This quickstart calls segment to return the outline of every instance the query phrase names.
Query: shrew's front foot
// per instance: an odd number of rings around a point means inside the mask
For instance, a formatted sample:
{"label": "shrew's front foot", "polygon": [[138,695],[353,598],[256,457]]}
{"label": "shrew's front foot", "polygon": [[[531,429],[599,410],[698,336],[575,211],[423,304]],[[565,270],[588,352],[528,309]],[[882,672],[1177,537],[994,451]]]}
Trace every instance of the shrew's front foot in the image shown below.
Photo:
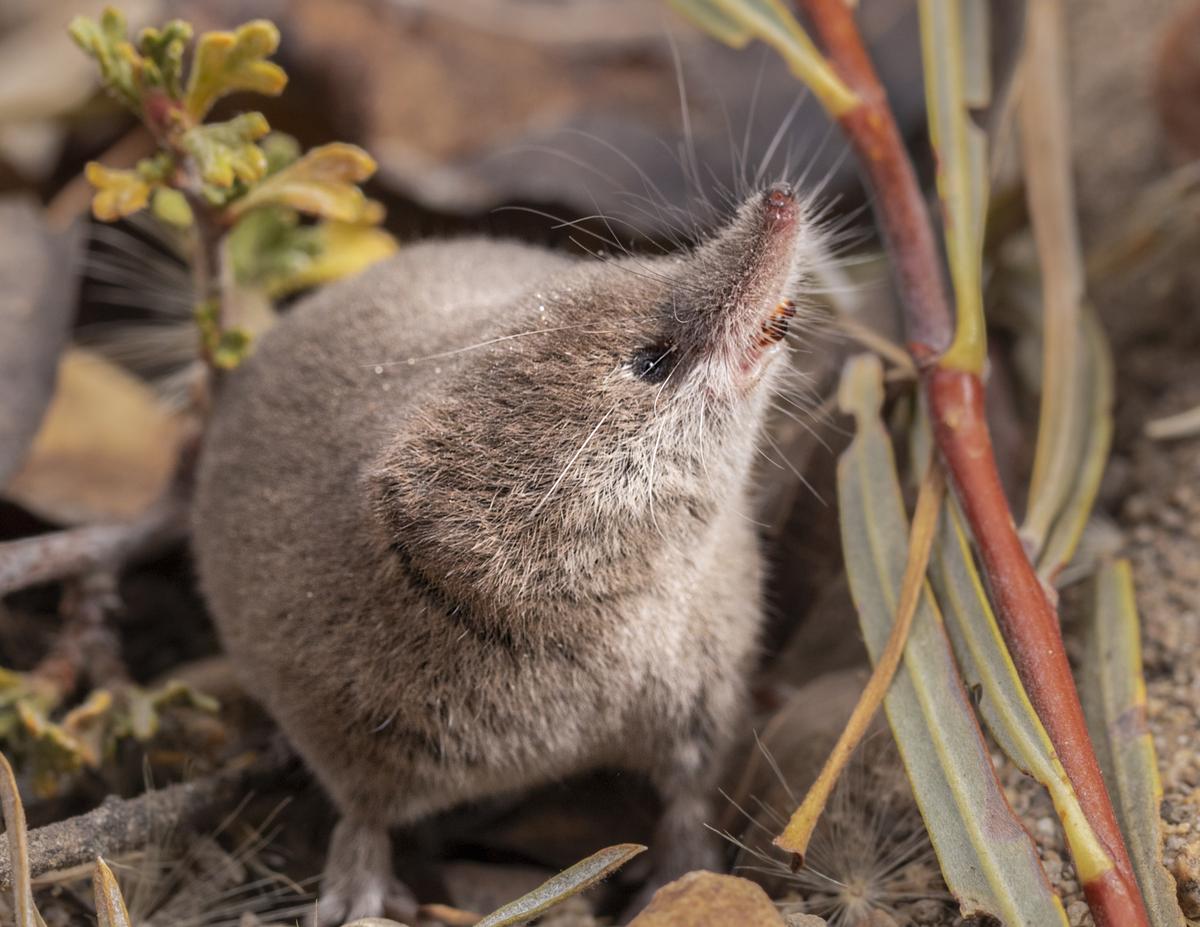
{"label": "shrew's front foot", "polygon": [[406,923],[416,923],[417,901],[411,890],[395,876],[392,867],[392,850],[390,837],[386,829],[344,816],[334,829],[321,885],[316,915],[316,927],[336,927],[362,918],[387,917]]}

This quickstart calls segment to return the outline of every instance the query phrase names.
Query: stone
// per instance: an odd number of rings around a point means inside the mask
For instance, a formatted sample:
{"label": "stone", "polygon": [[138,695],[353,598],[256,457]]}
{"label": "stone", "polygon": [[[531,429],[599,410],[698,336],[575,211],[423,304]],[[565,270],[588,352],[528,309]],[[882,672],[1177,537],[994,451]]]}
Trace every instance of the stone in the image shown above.
{"label": "stone", "polygon": [[658,890],[649,903],[630,923],[628,927],[785,927],[784,920],[764,890],[756,884],[739,877],[708,872],[692,872]]}

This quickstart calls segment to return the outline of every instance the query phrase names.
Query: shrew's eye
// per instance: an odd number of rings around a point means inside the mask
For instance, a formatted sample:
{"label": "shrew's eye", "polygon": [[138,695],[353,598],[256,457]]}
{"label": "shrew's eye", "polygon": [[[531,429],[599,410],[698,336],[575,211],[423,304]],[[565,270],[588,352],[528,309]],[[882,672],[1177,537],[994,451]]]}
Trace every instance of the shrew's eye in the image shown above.
{"label": "shrew's eye", "polygon": [[629,362],[631,371],[641,380],[651,383],[662,383],[669,376],[677,361],[676,345],[664,342],[646,346],[634,353]]}

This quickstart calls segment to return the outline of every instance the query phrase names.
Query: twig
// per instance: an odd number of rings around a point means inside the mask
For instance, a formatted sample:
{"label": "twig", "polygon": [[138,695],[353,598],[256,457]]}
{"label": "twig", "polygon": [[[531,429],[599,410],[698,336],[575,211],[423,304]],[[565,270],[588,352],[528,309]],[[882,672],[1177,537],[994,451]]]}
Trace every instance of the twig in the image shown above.
{"label": "twig", "polygon": [[[207,826],[216,814],[238,802],[256,782],[269,782],[277,778],[285,763],[283,757],[270,754],[254,766],[149,791],[133,799],[121,799],[111,795],[92,811],[28,832],[28,853],[30,876],[36,878],[50,872],[94,862],[97,856],[119,856],[139,849],[178,829]],[[0,848],[0,891],[10,891],[13,876],[12,863],[8,848]]]}
{"label": "twig", "polygon": [[186,504],[177,494],[171,494],[137,519],[124,523],[78,527],[0,543],[0,596],[37,584],[114,568],[183,538],[186,532]]}
{"label": "twig", "polygon": [[934,425],[935,439],[978,546],[996,610],[1022,680],[1050,736],[1092,826],[1114,864],[1109,870],[1081,874],[1093,913],[1101,927],[1136,927],[1147,924],[1144,906],[1090,739],[1063,644],[1057,615],[1021,543],[999,479],[984,411],[981,352],[953,366],[939,362],[953,332],[940,258],[929,219],[913,171],[857,27],[852,7],[843,0],[797,0],[816,28],[840,77],[863,98],[858,106],[836,117],[861,158],[875,190],[875,206],[896,266],[897,281],[905,310],[910,349],[919,366]]}

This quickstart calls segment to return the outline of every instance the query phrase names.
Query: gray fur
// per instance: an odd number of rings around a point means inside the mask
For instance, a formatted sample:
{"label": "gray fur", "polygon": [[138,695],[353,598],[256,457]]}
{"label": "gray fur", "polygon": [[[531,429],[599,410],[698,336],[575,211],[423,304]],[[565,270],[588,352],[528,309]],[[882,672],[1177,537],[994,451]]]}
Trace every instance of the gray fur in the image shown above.
{"label": "gray fur", "polygon": [[[195,510],[195,552],[204,594],[250,691],[263,701],[324,784],[343,815],[332,846],[321,914],[325,921],[397,910],[411,916],[411,895],[390,879],[386,830],[473,799],[526,788],[602,765],[646,772],[664,795],[661,879],[713,859],[702,830],[722,754],[742,714],[744,681],[760,624],[761,557],[751,516],[751,463],[768,400],[769,358],[745,372],[738,368],[777,302],[794,293],[815,246],[799,205],[776,192],[752,197],[725,231],[687,257],[578,261],[527,246],[477,239],[412,246],[355,279],[328,287],[292,311],[223,387],[202,456]],[[665,382],[648,383],[631,372],[630,357],[654,343],[673,343],[676,363]]]}

